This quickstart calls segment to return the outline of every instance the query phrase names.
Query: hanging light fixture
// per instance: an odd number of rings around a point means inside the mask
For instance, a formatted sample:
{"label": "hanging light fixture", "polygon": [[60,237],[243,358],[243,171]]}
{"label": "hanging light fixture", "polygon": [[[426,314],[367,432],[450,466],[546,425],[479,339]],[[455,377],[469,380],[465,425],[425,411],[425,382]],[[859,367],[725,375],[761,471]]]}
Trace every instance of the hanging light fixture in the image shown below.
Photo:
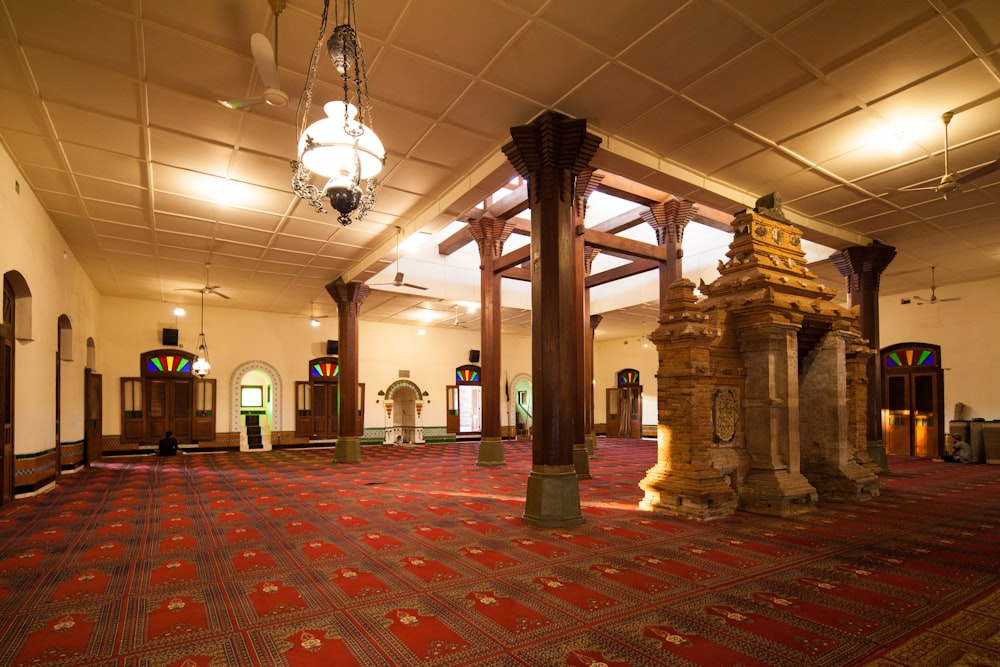
{"label": "hanging light fixture", "polygon": [[202,379],[209,374],[211,367],[208,358],[207,344],[204,331],[204,301],[205,291],[201,292],[201,332],[198,338],[198,344],[196,354],[196,359],[192,366],[192,370],[193,374]]}
{"label": "hanging light fixture", "polygon": [[[338,221],[345,226],[352,222],[351,215],[357,211],[355,219],[361,219],[375,204],[378,175],[385,163],[385,149],[373,129],[365,60],[355,27],[354,0],[335,0],[335,27],[325,45],[328,54],[341,80],[344,99],[327,102],[323,107],[325,117],[307,126],[316,74],[326,32],[330,0],[324,0],[319,35],[309,64],[302,105],[303,113],[297,125],[299,136],[296,160],[292,161],[292,187],[295,194],[311,203],[318,212],[326,213],[325,200],[339,213]],[[314,172],[328,179],[322,190],[310,182]],[[365,191],[360,185],[365,181]]]}

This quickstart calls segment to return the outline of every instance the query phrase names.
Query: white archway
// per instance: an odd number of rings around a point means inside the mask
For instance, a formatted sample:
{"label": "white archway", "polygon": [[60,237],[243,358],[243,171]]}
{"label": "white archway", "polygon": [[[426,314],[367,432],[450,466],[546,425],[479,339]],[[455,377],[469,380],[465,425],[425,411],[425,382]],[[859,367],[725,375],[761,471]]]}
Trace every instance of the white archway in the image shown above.
{"label": "white archway", "polygon": [[264,373],[270,378],[272,385],[272,400],[271,431],[281,431],[281,417],[283,409],[283,388],[281,376],[275,367],[265,361],[253,360],[244,363],[236,367],[232,374],[230,384],[230,409],[231,431],[235,433],[240,430],[240,387],[242,379],[248,372],[257,371]]}

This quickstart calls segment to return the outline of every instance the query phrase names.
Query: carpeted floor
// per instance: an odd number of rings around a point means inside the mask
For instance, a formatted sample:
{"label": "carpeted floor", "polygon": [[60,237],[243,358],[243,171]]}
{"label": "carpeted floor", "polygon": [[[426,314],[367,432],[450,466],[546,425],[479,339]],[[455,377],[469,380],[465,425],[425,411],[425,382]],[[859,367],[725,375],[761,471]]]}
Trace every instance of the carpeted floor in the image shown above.
{"label": "carpeted floor", "polygon": [[580,482],[586,525],[564,530],[537,529],[521,523],[531,443],[506,443],[506,466],[477,467],[478,443],[364,448],[362,464],[333,464],[331,450],[110,459],[78,474],[62,476],[53,491],[0,508],[0,665],[174,665],[187,667],[237,665],[567,665],[573,667],[671,665],[1000,665],[1000,466],[967,466],[892,456],[882,497],[867,504],[824,503],[818,512],[791,520],[742,514],[707,525],[640,512],[638,481],[655,460],[655,443],[601,440],[590,469],[595,479]]}

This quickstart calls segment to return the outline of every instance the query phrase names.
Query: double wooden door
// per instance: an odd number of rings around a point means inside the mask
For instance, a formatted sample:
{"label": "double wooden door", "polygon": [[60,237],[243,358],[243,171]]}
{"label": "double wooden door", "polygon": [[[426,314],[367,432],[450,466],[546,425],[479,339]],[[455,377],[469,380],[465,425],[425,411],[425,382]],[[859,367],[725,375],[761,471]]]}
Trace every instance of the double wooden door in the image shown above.
{"label": "double wooden door", "polygon": [[612,438],[638,439],[642,437],[642,385],[627,385],[616,387],[608,388],[606,394],[606,436]]}
{"label": "double wooden door", "polygon": [[339,433],[338,381],[309,382],[297,381],[296,386],[296,437],[301,437],[319,440],[336,439]]}

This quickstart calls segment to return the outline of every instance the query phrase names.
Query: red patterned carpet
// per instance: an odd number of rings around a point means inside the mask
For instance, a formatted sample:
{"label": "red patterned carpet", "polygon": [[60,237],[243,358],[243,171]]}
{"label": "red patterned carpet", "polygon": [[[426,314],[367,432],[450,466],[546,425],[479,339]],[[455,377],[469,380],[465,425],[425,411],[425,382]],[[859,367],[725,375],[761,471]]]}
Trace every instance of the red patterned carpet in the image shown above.
{"label": "red patterned carpet", "polygon": [[112,459],[78,474],[62,476],[52,492],[0,507],[0,665],[207,666],[244,665],[566,665],[572,667],[674,665],[1000,665],[1000,530],[1000,466],[966,466],[893,456],[882,497],[867,504],[826,503],[812,515],[787,519],[742,514],[707,525],[640,512],[638,481],[655,460],[654,442],[601,441],[591,465],[593,479],[580,482],[586,525],[564,530],[537,529],[521,523],[531,443],[507,443],[505,467],[476,467],[478,443],[364,448],[362,464],[333,464],[331,450]]}

